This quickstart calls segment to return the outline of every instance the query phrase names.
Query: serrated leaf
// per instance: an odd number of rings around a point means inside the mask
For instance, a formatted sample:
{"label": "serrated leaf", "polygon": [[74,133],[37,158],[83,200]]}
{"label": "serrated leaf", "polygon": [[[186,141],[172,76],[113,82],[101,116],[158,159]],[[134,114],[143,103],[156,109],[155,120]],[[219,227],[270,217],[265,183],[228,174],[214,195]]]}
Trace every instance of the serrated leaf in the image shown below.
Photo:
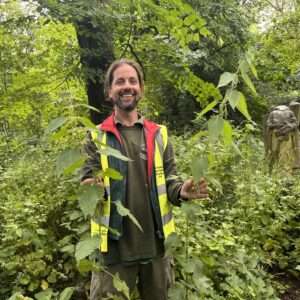
{"label": "serrated leaf", "polygon": [[51,121],[50,122],[48,126],[45,131],[46,134],[52,133],[53,132],[59,128],[63,125],[64,125],[67,120],[65,117],[61,116],[62,117],[59,117]]}
{"label": "serrated leaf", "polygon": [[184,19],[184,25],[189,26],[195,22],[197,18],[194,14],[192,14],[188,16]]}
{"label": "serrated leaf", "polygon": [[219,137],[223,130],[223,123],[224,119],[219,116],[217,116],[212,118],[211,118],[208,123],[208,127],[209,139],[211,142],[215,142],[218,138]]}
{"label": "serrated leaf", "polygon": [[96,185],[82,185],[84,186],[80,186],[78,197],[79,201],[79,206],[85,217],[88,216],[93,216],[95,212],[97,205],[99,201],[103,196],[104,191],[103,187],[100,187]]}
{"label": "serrated leaf", "polygon": [[133,214],[131,214],[130,210],[123,206],[121,202],[119,201],[115,201],[117,202],[112,202],[116,205],[117,211],[120,215],[124,217],[124,216],[129,218],[139,229],[142,233],[143,231],[143,230],[141,226]]}
{"label": "serrated leaf", "polygon": [[233,132],[231,124],[226,120],[224,120],[223,134],[224,142],[225,145],[228,146],[232,144],[232,134]]}
{"label": "serrated leaf", "polygon": [[60,293],[59,300],[67,300],[71,299],[72,295],[74,291],[74,288],[72,287],[69,287],[65,288],[61,294]]}
{"label": "serrated leaf", "polygon": [[248,111],[247,105],[244,95],[243,98],[242,96],[237,104],[237,109],[245,116],[247,120],[251,120],[251,117]]}
{"label": "serrated leaf", "polygon": [[52,296],[53,292],[54,291],[50,288],[48,289],[47,289],[44,291],[38,293],[34,295],[36,299],[37,300],[50,300]]}
{"label": "serrated leaf", "polygon": [[252,73],[257,80],[258,78],[258,76],[257,71],[255,67],[252,62],[252,60],[253,60],[251,55],[248,51],[245,55],[245,58]]}
{"label": "serrated leaf", "polygon": [[100,144],[101,146],[102,147],[98,147],[98,152],[103,155],[111,156],[115,157],[124,161],[132,161],[132,160],[125,156],[119,151],[106,145],[101,144],[103,143],[96,142],[96,144]]}
{"label": "serrated leaf", "polygon": [[56,164],[56,168],[58,175],[62,174],[63,173],[68,174],[72,171],[79,168],[84,162],[85,158],[84,157],[81,153],[79,149],[75,148],[73,149],[69,149],[64,151],[58,156]]}
{"label": "serrated leaf", "polygon": [[238,79],[236,74],[235,73],[225,72],[221,75],[221,76],[217,87],[219,88],[223,86],[225,86],[232,82],[237,82]]}
{"label": "serrated leaf", "polygon": [[193,157],[191,163],[191,172],[194,179],[197,183],[200,179],[200,178],[204,177],[207,172],[208,168],[208,161],[207,157]]}
{"label": "serrated leaf", "polygon": [[240,67],[241,75],[245,83],[249,88],[255,95],[257,94],[256,90],[250,78],[247,73],[248,71],[248,65],[246,61],[244,60],[242,60],[240,64]]}
{"label": "serrated leaf", "polygon": [[244,95],[238,91],[230,89],[226,91],[225,98],[229,103],[233,110],[234,109],[235,109],[238,103],[243,96],[244,98]]}
{"label": "serrated leaf", "polygon": [[81,261],[80,260],[85,258],[91,254],[92,254],[94,250],[98,249],[99,245],[99,237],[95,236],[97,237],[93,237],[80,241],[76,246],[75,253],[75,257],[77,261]]}
{"label": "serrated leaf", "polygon": [[129,293],[129,289],[126,283],[122,280],[120,278],[118,273],[116,273],[113,277],[113,284],[117,291],[121,292],[127,299],[130,299]]}
{"label": "serrated leaf", "polygon": [[197,119],[199,119],[209,111],[213,109],[218,103],[218,102],[219,101],[215,100],[213,101],[209,104],[198,114],[197,115]]}

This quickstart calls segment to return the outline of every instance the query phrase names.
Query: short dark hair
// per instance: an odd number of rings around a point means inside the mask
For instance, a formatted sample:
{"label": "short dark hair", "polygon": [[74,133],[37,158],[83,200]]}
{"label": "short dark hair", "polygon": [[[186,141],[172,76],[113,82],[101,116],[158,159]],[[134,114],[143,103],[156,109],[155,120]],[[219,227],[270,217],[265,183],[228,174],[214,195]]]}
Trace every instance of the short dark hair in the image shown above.
{"label": "short dark hair", "polygon": [[144,89],[144,76],[142,68],[138,63],[133,60],[132,60],[124,58],[116,60],[110,65],[110,66],[107,71],[105,76],[104,85],[104,93],[106,98],[108,98],[108,93],[113,81],[113,76],[114,72],[119,66],[124,65],[128,65],[132,67],[136,70],[141,88]]}

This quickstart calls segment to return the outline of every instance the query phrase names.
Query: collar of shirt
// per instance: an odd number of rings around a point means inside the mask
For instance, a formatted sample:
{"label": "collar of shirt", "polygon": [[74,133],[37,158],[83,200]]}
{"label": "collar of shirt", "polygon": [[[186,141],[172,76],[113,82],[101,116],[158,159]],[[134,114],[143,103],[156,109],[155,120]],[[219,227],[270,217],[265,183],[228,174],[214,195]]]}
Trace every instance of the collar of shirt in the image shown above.
{"label": "collar of shirt", "polygon": [[[144,125],[144,117],[140,115],[138,115],[138,120],[133,124],[136,125],[138,124],[142,126]],[[119,126],[123,126],[123,124],[115,115],[114,120],[116,125]]]}

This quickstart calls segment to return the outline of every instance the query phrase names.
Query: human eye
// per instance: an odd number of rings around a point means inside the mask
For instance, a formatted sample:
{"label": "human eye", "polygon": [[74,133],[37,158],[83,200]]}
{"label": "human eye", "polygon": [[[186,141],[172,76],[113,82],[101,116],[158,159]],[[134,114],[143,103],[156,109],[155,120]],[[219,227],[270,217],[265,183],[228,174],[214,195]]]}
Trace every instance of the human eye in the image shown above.
{"label": "human eye", "polygon": [[136,78],[132,77],[133,78],[129,78],[131,79],[129,80],[131,84],[137,84],[138,82],[138,80]]}

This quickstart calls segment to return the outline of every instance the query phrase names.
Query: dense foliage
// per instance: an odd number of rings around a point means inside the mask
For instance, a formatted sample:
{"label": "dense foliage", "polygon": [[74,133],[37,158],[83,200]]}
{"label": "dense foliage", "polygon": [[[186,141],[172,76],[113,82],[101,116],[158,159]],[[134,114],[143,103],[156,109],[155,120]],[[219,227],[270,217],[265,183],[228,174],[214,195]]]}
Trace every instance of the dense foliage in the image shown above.
{"label": "dense foliage", "polygon": [[[79,170],[84,160],[81,149],[87,130],[94,130],[94,125],[86,118],[91,110],[91,99],[103,99],[100,92],[103,69],[113,57],[132,57],[141,62],[146,76],[146,95],[141,104],[141,110],[147,116],[159,122],[167,123],[174,134],[172,140],[176,153],[179,174],[183,177],[206,177],[210,183],[211,200],[187,203],[175,210],[178,232],[166,242],[167,250],[174,255],[176,282],[170,293],[170,299],[233,299],[279,299],[289,286],[281,285],[280,277],[299,280],[300,264],[299,214],[300,208],[300,191],[299,178],[278,170],[269,175],[265,162],[261,128],[264,115],[270,106],[299,97],[299,3],[295,1],[282,1],[282,6],[278,7],[279,0],[270,8],[269,1],[186,1],[182,0],[162,1],[145,0],[141,1],[26,1],[10,0],[0,2],[0,248],[0,299],[18,300],[22,299],[51,300],[88,299],[89,271],[97,267],[91,258],[99,240],[89,238],[89,218],[95,211],[101,192],[94,187],[84,188],[79,186],[80,175]],[[274,15],[274,20],[262,26],[258,12]],[[135,221],[134,217],[123,207],[118,207],[119,212]],[[116,278],[115,285],[126,294],[127,288]],[[102,52],[100,47],[103,38],[108,38]],[[109,170],[109,177],[119,177],[113,170]],[[99,24],[105,25],[99,34]],[[120,155],[109,150],[111,155]]]}

